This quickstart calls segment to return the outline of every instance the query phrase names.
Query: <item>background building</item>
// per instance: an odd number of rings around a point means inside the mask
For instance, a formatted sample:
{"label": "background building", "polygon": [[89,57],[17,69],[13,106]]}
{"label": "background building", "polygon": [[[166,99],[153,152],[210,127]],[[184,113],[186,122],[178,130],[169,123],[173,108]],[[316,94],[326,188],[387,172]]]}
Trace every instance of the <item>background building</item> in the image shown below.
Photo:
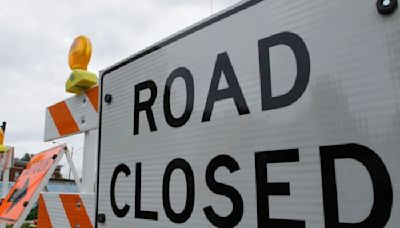
{"label": "background building", "polygon": [[[10,169],[10,174],[9,181],[11,182],[15,182],[18,177],[22,172],[28,161],[23,160],[16,158],[13,160],[13,164]],[[51,179],[58,180],[63,180],[61,173],[61,171],[62,165],[58,165],[52,175]]]}

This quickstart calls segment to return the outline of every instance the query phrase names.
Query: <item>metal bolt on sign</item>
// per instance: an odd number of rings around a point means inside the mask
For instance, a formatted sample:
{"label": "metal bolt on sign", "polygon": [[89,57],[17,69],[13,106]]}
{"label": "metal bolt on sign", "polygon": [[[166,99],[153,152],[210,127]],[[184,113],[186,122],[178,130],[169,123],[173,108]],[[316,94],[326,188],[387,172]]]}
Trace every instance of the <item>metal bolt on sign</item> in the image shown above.
{"label": "metal bolt on sign", "polygon": [[99,214],[98,215],[98,222],[101,223],[105,223],[106,219],[106,218],[105,214],[101,213]]}
{"label": "metal bolt on sign", "polygon": [[106,94],[104,98],[105,102],[109,104],[112,102],[112,95],[110,94]]}
{"label": "metal bolt on sign", "polygon": [[387,15],[393,13],[396,9],[398,5],[398,4],[397,0],[377,0],[376,5],[377,9],[380,14]]}

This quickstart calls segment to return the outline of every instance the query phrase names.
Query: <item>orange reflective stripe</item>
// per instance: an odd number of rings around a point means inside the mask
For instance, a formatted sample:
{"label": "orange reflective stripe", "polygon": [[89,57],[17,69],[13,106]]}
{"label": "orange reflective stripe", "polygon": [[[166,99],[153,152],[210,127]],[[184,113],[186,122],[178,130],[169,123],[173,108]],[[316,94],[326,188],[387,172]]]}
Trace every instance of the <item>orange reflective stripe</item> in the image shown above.
{"label": "orange reflective stripe", "polygon": [[64,207],[65,211],[71,227],[83,227],[88,228],[93,227],[87,214],[86,210],[82,201],[79,195],[68,195],[60,194],[60,198]]}
{"label": "orange reflective stripe", "polygon": [[67,106],[66,102],[63,101],[56,104],[48,108],[51,115],[55,124],[60,135],[65,135],[74,133],[79,131],[79,128],[74,119],[68,107]]}
{"label": "orange reflective stripe", "polygon": [[43,198],[41,194],[39,197],[38,206],[38,227],[43,228],[52,228],[52,226],[50,218]]}
{"label": "orange reflective stripe", "polygon": [[99,90],[99,86],[96,86],[92,88],[85,92],[96,112],[98,112],[98,104]]}

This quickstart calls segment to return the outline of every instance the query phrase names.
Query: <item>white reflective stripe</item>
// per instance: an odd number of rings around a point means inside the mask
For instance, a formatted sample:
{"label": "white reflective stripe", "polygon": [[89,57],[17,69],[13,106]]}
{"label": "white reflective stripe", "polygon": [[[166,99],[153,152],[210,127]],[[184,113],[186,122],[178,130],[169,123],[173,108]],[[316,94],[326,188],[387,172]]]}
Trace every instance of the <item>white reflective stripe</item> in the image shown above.
{"label": "white reflective stripe", "polygon": [[53,227],[68,227],[67,225],[68,223],[70,227],[70,224],[65,212],[65,210],[62,203],[60,197],[59,199],[59,194],[55,193],[42,193],[45,205]]}
{"label": "white reflective stripe", "polygon": [[55,125],[53,118],[52,118],[50,113],[48,109],[49,108],[46,108],[45,119],[45,128],[44,137],[44,141],[49,141],[53,139],[59,138],[60,136],[60,135],[56,126]]}
{"label": "white reflective stripe", "polygon": [[82,95],[76,95],[66,100],[65,99],[66,104],[70,111],[73,117],[81,132],[97,128],[98,120],[97,116],[99,116],[90,102],[89,98],[84,94],[80,94]]}
{"label": "white reflective stripe", "polygon": [[90,220],[91,224],[94,224],[95,220],[95,194],[80,194],[81,199],[85,207],[86,211],[87,214]]}

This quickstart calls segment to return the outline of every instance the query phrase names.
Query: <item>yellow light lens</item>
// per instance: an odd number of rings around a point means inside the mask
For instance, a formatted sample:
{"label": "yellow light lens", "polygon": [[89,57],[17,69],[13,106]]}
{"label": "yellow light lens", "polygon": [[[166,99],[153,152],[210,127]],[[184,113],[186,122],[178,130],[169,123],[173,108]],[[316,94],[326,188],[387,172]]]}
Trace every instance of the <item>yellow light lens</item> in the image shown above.
{"label": "yellow light lens", "polygon": [[79,69],[83,70],[87,70],[87,66],[89,63],[91,57],[92,49],[91,43],[89,39],[86,37],[81,35],[75,38],[70,48],[69,55],[69,65],[71,69],[72,70]]}

